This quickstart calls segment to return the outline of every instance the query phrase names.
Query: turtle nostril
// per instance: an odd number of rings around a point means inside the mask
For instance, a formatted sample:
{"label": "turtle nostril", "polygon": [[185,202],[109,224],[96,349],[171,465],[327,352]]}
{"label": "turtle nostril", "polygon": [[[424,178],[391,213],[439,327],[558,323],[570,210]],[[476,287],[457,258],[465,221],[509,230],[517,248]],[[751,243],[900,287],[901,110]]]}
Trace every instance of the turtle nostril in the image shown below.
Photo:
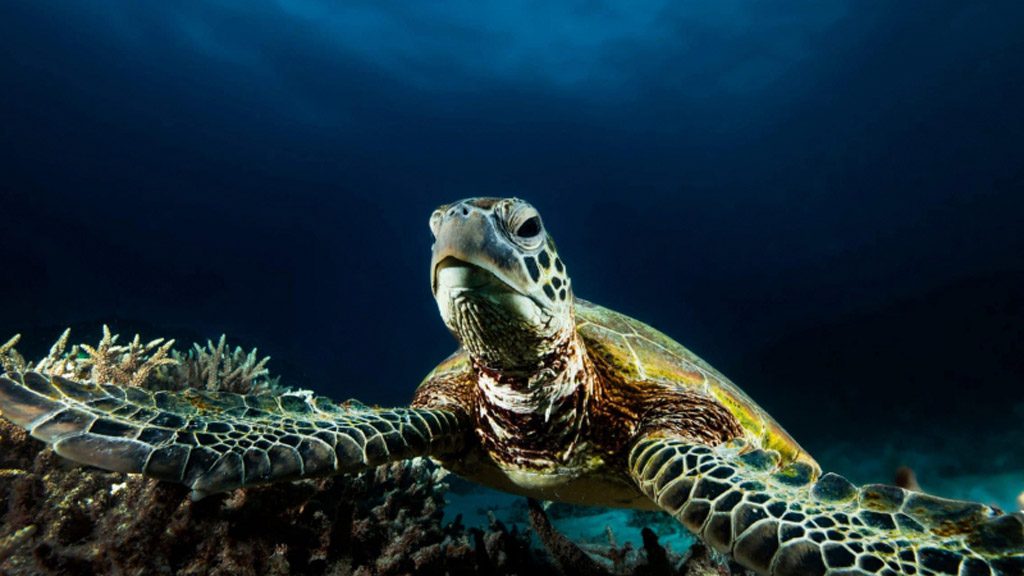
{"label": "turtle nostril", "polygon": [[463,216],[468,216],[469,212],[468,208],[464,206],[463,205],[462,212]]}

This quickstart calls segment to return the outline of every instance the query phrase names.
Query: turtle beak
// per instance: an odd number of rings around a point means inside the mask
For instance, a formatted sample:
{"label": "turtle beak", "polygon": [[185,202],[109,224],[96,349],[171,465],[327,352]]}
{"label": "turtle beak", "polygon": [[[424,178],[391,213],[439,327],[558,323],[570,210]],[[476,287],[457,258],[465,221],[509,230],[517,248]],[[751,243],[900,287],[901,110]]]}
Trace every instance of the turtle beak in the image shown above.
{"label": "turtle beak", "polygon": [[500,279],[490,272],[480,267],[452,256],[448,256],[442,259],[434,268],[432,274],[432,289],[436,299],[439,285],[443,285],[452,290],[460,292],[468,291],[491,290],[513,292],[514,290]]}
{"label": "turtle beak", "polygon": [[440,276],[444,274],[448,280],[457,282],[466,289],[478,288],[495,283],[490,278],[497,280],[511,290],[526,296],[514,274],[507,272],[519,263],[507,242],[499,238],[493,222],[482,212],[475,210],[460,210],[457,205],[455,211],[446,206],[436,211],[431,218],[431,229],[435,236],[431,264],[431,292],[437,297]]}

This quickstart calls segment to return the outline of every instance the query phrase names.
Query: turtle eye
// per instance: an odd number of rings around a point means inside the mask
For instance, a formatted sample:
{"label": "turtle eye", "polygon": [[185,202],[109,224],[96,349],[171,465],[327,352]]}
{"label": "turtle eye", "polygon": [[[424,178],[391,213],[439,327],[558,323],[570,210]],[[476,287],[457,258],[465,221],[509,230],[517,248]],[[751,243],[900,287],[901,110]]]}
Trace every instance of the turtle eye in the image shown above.
{"label": "turtle eye", "polygon": [[520,200],[510,199],[503,205],[499,217],[502,221],[504,230],[510,239],[524,249],[532,250],[541,244],[544,238],[544,227],[538,211],[528,204]]}
{"label": "turtle eye", "polygon": [[533,216],[519,224],[515,231],[515,235],[523,239],[533,239],[541,233],[542,228],[539,216]]}

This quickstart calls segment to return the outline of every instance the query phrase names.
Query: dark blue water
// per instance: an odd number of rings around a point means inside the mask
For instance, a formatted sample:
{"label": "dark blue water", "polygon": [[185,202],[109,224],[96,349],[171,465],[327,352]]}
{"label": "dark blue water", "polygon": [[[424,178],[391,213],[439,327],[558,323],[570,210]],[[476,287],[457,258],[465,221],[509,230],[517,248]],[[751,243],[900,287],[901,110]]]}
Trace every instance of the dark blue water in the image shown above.
{"label": "dark blue water", "polygon": [[422,376],[455,346],[438,316],[428,288],[429,213],[438,204],[473,195],[516,195],[536,203],[560,247],[579,295],[643,319],[689,345],[746,389],[814,452],[845,454],[842,446],[897,447],[885,462],[909,459],[915,450],[944,454],[939,470],[1024,470],[1021,451],[984,452],[985,445],[1020,446],[1024,377],[1024,7],[1018,2],[775,2],[642,2],[616,8],[594,1],[518,7],[472,2],[430,6],[400,2],[368,2],[342,7],[327,1],[94,2],[12,2],[0,3],[0,261],[0,336],[23,331],[29,349],[39,351],[67,325],[93,340],[104,322],[122,331],[200,340],[226,332],[242,345],[259,346],[286,381],[337,397],[384,404],[405,403]]}

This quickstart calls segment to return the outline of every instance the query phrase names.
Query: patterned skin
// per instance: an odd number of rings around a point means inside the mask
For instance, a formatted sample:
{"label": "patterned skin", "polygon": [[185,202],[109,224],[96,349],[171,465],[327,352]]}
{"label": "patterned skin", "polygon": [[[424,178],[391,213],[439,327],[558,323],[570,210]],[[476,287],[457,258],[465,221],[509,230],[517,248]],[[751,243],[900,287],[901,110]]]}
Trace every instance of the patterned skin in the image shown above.
{"label": "patterned skin", "polygon": [[465,435],[457,416],[449,411],[422,409],[371,410],[364,407],[344,407],[308,394],[250,395],[192,390],[184,392],[151,392],[139,388],[74,381],[32,372],[0,376],[0,405],[4,417],[29,430],[35,438],[51,444],[55,452],[74,461],[113,471],[134,473],[191,486],[193,499],[242,486],[353,471],[429,453],[442,453],[461,450]]}
{"label": "patterned skin", "polygon": [[642,491],[708,544],[760,574],[787,575],[837,574],[875,574],[1019,575],[1024,573],[1024,519],[1018,514],[1009,516],[981,504],[943,499],[886,485],[869,485],[858,488],[839,475],[828,473],[816,480],[813,468],[800,461],[783,467],[776,452],[752,448],[742,439],[715,447],[697,445],[676,438],[653,436],[639,441],[630,452],[629,469]]}
{"label": "patterned skin", "polygon": [[442,318],[462,347],[436,368],[417,389],[411,409],[375,409],[357,405],[338,406],[305,393],[275,397],[196,392],[150,392],[110,383],[80,383],[33,373],[0,376],[0,411],[72,460],[112,470],[134,472],[191,486],[195,497],[247,485],[358,470],[396,459],[430,455],[460,475],[503,490],[549,500],[664,510],[713,547],[762,575],[935,574],[1021,576],[1024,572],[1024,515],[1007,515],[984,505],[946,500],[887,486],[856,487],[834,473],[821,476],[817,464],[779,425],[738,388],[688,350],[645,324],[576,298],[565,267],[533,206],[516,199],[473,198],[440,207],[429,220],[435,238],[430,282]]}

